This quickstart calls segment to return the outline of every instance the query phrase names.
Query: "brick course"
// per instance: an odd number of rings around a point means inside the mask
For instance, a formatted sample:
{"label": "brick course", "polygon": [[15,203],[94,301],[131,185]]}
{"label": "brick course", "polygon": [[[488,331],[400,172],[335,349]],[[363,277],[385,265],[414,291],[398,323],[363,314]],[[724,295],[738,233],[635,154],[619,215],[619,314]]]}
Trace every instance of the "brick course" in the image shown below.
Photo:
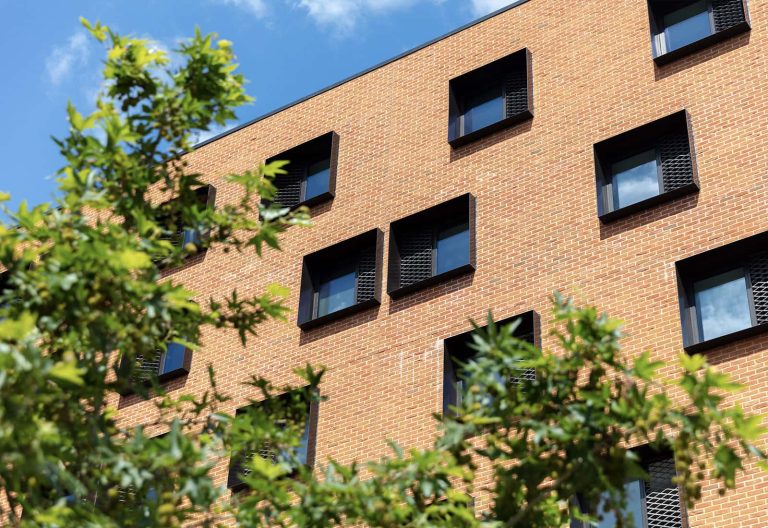
{"label": "brick course", "polygon": [[[468,319],[483,319],[490,308],[499,319],[532,309],[542,314],[543,344],[549,347],[549,294],[560,289],[627,321],[624,347],[630,355],[651,348],[655,357],[672,363],[683,349],[674,261],[767,230],[768,174],[767,30],[768,0],[749,1],[752,30],[660,68],[652,60],[647,9],[645,1],[599,1],[531,0],[205,145],[187,156],[190,166],[217,187],[217,206],[238,200],[237,190],[220,177],[253,168],[269,157],[332,130],[341,135],[335,200],[313,208],[314,228],[290,228],[282,238],[283,252],[267,251],[264,258],[211,249],[197,262],[169,275],[198,292],[202,300],[236,289],[244,294],[260,293],[272,281],[291,288],[289,321],[265,323],[244,349],[234,333],[205,330],[202,349],[193,356],[192,371],[177,389],[197,393],[207,386],[206,365],[213,364],[222,390],[234,397],[225,410],[232,412],[257,394],[241,384],[252,375],[265,376],[277,384],[296,381],[291,369],[309,362],[329,367],[321,392],[329,399],[320,405],[317,444],[317,462],[333,457],[343,463],[384,455],[388,438],[408,446],[429,446],[437,430],[431,415],[442,408],[443,339],[468,330]],[[303,333],[295,324],[303,256],[376,227],[383,229],[388,244],[390,222],[470,191],[477,199],[477,271],[393,301],[384,293],[381,306]],[[701,191],[603,226],[597,219],[593,143],[683,109],[690,111]],[[533,55],[534,119],[454,150],[447,144],[448,80],[527,46]],[[768,476],[751,465],[736,489],[720,499],[716,483],[705,484],[702,501],[688,516],[691,528],[763,528],[768,526]],[[708,351],[709,360],[749,387],[737,397],[748,412],[768,412],[768,335],[761,335]],[[151,404],[123,399],[119,404],[124,423],[140,423]],[[214,473],[224,483],[228,461],[223,460]]]}

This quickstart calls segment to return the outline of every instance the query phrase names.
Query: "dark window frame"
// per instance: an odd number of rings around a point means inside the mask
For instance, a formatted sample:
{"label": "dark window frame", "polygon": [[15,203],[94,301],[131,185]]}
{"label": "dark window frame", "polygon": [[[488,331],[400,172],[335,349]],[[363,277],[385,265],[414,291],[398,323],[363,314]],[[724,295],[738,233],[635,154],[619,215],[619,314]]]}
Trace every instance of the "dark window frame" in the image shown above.
{"label": "dark window frame", "polygon": [[[207,208],[212,209],[215,207],[216,189],[214,185],[208,184],[195,189],[198,198]],[[183,260],[186,261],[198,255],[205,253],[208,249],[207,240],[209,233],[195,231],[195,242],[198,252],[185,255]],[[174,243],[176,247],[182,247],[185,233],[189,228],[183,227],[181,218],[177,218],[174,223],[178,226],[175,234],[180,239]],[[164,271],[175,269],[184,264],[173,265],[168,259],[162,258],[154,260],[157,267]],[[167,215],[162,215],[158,218],[158,222],[162,224],[167,228],[172,221],[172,216],[178,217],[178,214],[174,215],[169,214]],[[165,202],[159,206],[159,210],[166,207],[171,207],[171,203],[177,199],[173,199]]]}
{"label": "dark window frame", "polygon": [[[316,461],[317,443],[317,439],[319,416],[319,401],[307,394],[308,398],[307,420],[308,436],[306,450],[306,461],[305,465],[309,468],[313,468]],[[238,493],[247,487],[240,477],[243,462],[242,457],[236,456],[231,456],[229,462],[227,474],[227,488],[233,493]],[[259,405],[264,402],[255,402],[248,405],[241,407],[236,410],[237,414],[245,412],[253,405]],[[277,397],[278,399],[287,397],[290,393],[286,393]],[[277,420],[277,423],[282,420]]]}
{"label": "dark window frame", "polygon": [[[525,48],[449,80],[449,123],[448,142],[453,149],[533,117],[532,57],[529,48]],[[483,92],[486,88],[498,85],[502,96],[503,114],[499,120],[486,126],[463,134],[466,99]],[[505,84],[513,72],[519,75],[524,74],[526,78],[522,81],[525,91],[526,103],[522,109],[510,115],[507,97],[512,97],[512,93],[508,93]]]}
{"label": "dark window frame", "polygon": [[[297,323],[302,330],[307,330],[330,322],[378,305],[381,301],[381,285],[383,250],[383,232],[376,228],[303,257],[302,274]],[[356,269],[355,288],[356,304],[317,317],[317,304],[321,278],[326,275],[325,270],[337,266],[340,259],[346,263],[349,260],[359,263],[364,255],[369,257],[372,250],[375,261],[373,267],[373,282],[372,295],[357,301],[360,279],[359,268]]]}
{"label": "dark window frame", "polygon": [[[471,193],[462,195],[400,219],[391,223],[390,228],[388,259],[388,274],[387,291],[390,297],[395,299],[463,274],[472,273],[476,270],[476,199]],[[432,276],[409,284],[401,285],[401,250],[402,240],[406,233],[418,226],[432,225]],[[459,214],[466,215],[466,221],[468,225],[469,245],[469,258],[468,263],[440,273],[436,273],[436,237],[439,230],[458,223],[454,221]]]}
{"label": "dark window frame", "polygon": [[708,36],[671,51],[661,52],[658,45],[658,39],[666,39],[666,32],[663,22],[663,16],[676,8],[684,7],[685,5],[694,3],[694,1],[664,2],[657,0],[647,0],[651,37],[651,46],[653,59],[657,65],[664,65],[729,38],[735,35],[749,31],[751,27],[749,13],[746,0],[733,0],[733,3],[741,6],[743,17],[739,22],[718,30],[715,18],[713,5],[715,0],[707,0],[707,6],[710,17],[711,32]]}
{"label": "dark window frame", "polygon": [[[593,147],[595,164],[598,217],[604,224],[635,213],[698,191],[699,184],[694,141],[690,116],[687,110],[682,110],[596,143]],[[620,208],[614,208],[612,165],[616,163],[651,149],[655,149],[657,173],[660,192],[656,195]],[[665,191],[661,140],[663,136],[687,134],[687,144],[690,161],[690,181]]]}
{"label": "dark window frame", "polygon": [[[459,388],[460,378],[460,366],[457,362],[465,362],[471,359],[476,352],[467,347],[472,340],[472,335],[476,330],[471,330],[445,339],[443,343],[443,400],[442,411],[444,415],[451,413],[450,408],[459,404],[459,392],[463,389]],[[511,316],[496,322],[497,326],[507,325],[520,318],[521,322],[513,334],[522,340],[530,335],[528,342],[537,347],[541,347],[541,324],[539,315],[534,309]]]}
{"label": "dark window frame", "polygon": [[[298,202],[280,205],[293,209],[303,206],[311,207],[335,198],[339,147],[340,136],[336,132],[330,131],[267,159],[266,164],[279,160],[286,160],[290,162],[283,168],[290,174],[277,176],[274,181],[276,187],[280,190],[281,186],[293,172],[293,177],[300,177],[301,181]],[[325,159],[329,160],[328,190],[316,196],[309,198],[305,198],[308,170],[310,166]],[[278,203],[278,195],[272,203]],[[265,200],[265,205],[271,202]]]}
{"label": "dark window frame", "polygon": [[[753,279],[754,272],[750,271],[750,262],[768,251],[768,231],[686,258],[675,263],[677,277],[678,293],[684,350],[690,354],[697,353],[751,336],[768,331],[768,320],[761,322],[757,315],[758,310],[755,303],[754,293],[755,283]],[[706,340],[701,339],[698,314],[695,301],[694,282],[739,268],[744,268],[747,287],[747,295],[752,326]]]}
{"label": "dark window frame", "polygon": [[[644,444],[630,449],[639,455],[641,465],[647,473],[652,473],[651,466],[658,463],[670,465],[670,463],[675,474],[673,454],[671,450],[664,448],[659,450],[647,444]],[[654,479],[654,475],[650,474],[651,479],[647,481],[641,481],[642,509],[643,520],[642,518],[638,524],[636,521],[637,528],[647,528],[648,524],[648,507],[647,498]],[[688,528],[688,514],[684,498],[684,489],[677,484],[678,502],[680,516],[678,528]],[[569,528],[589,528],[592,526],[572,518]],[[588,513],[581,497],[574,498],[577,507],[584,513]]]}
{"label": "dark window frame", "polygon": [[[147,369],[143,369],[139,366],[135,367],[131,382],[122,390],[121,395],[128,395],[133,393],[136,385],[150,386],[155,381],[160,384],[179,378],[186,376],[190,373],[192,361],[193,351],[188,347],[184,347],[182,364],[178,368],[165,372],[160,372],[164,360],[168,350],[159,350],[156,352],[157,356],[150,364],[156,363],[157,365],[151,370]],[[145,359],[139,356],[135,359],[140,362]],[[121,361],[124,362],[128,359],[124,357]]]}

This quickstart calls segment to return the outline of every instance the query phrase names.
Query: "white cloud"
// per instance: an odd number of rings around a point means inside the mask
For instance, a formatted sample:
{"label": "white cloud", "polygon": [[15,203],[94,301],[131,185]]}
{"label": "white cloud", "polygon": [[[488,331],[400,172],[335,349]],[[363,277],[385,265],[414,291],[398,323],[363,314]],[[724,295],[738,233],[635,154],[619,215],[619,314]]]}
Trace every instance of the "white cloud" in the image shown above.
{"label": "white cloud", "polygon": [[216,2],[236,7],[241,9],[258,18],[263,18],[267,13],[267,3],[263,0],[215,0]]}
{"label": "white cloud", "polygon": [[475,16],[483,16],[506,6],[516,3],[519,0],[472,0],[472,11]]}
{"label": "white cloud", "polygon": [[296,0],[293,5],[306,10],[308,14],[317,24],[336,30],[340,36],[344,36],[354,29],[360,18],[368,14],[377,14],[385,11],[406,8],[420,2],[428,2],[440,5],[445,0]]}
{"label": "white cloud", "polygon": [[65,45],[55,47],[46,59],[46,69],[50,82],[55,86],[57,86],[66,80],[72,72],[75,67],[85,65],[90,54],[90,44],[87,35],[83,32],[77,32],[70,37]]}

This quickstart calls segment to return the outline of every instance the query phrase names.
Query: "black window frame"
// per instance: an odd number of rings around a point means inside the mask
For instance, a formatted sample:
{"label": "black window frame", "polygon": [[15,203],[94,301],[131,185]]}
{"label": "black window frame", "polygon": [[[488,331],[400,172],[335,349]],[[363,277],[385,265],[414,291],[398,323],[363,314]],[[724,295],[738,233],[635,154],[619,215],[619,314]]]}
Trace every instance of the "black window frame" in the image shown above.
{"label": "black window frame", "polygon": [[[667,490],[677,489],[677,505],[680,515],[678,524],[674,526],[668,525],[670,515],[670,511],[651,512],[656,522],[651,526],[657,526],[659,516],[665,520],[664,526],[671,528],[688,528],[688,517],[682,488],[670,481],[676,473],[673,451],[665,448],[657,449],[647,444],[630,449],[640,457],[640,464],[651,479],[642,481],[641,489],[643,505],[642,511],[643,517],[639,523],[635,519],[637,528],[648,528],[648,521],[649,513],[648,500],[650,493],[660,493],[653,490],[654,484],[658,485],[668,480],[671,485],[661,491],[662,497],[654,497],[654,506],[659,509],[659,503],[670,500],[664,496],[668,494]],[[569,528],[591,528],[591,525],[572,518]],[[588,513],[581,497],[576,496],[573,500],[582,513]]]}
{"label": "black window frame", "polygon": [[[524,48],[511,54],[449,80],[449,121],[448,142],[452,147],[456,148],[505,128],[529,119],[533,118],[532,56],[529,48]],[[463,122],[466,111],[465,102],[471,96],[483,92],[486,88],[498,85],[504,109],[503,114],[498,121],[468,133],[463,133]],[[519,95],[509,90],[512,82]],[[524,104],[518,99],[524,99]],[[516,102],[512,104],[512,97]]]}
{"label": "black window frame", "polygon": [[[185,227],[178,212],[175,213],[163,214],[158,218],[158,222],[166,228],[175,227],[175,231],[171,232],[171,236],[165,238],[172,242],[176,248],[180,248],[183,246],[184,234],[189,228]],[[196,239],[195,244],[197,249],[197,253],[190,253],[185,255],[181,264],[175,265],[169,258],[158,258],[154,259],[155,265],[161,270],[165,271],[174,269],[195,256],[204,253],[208,248],[207,241],[209,233],[196,231]],[[206,184],[194,190],[201,204],[204,204],[206,208],[212,209],[215,207],[216,189],[212,184]],[[173,199],[165,202],[159,206],[159,210],[168,209],[173,209],[173,202],[177,199]]]}
{"label": "black window frame", "polygon": [[[133,393],[136,385],[150,386],[155,381],[160,384],[179,378],[186,376],[190,373],[192,361],[193,351],[188,347],[184,347],[183,354],[183,360],[181,366],[172,370],[165,372],[159,372],[168,350],[157,350],[155,356],[145,366],[141,364],[145,360],[143,356],[137,355],[135,361],[139,363],[134,369],[131,381],[122,391],[120,395],[128,395]],[[125,356],[121,361],[124,363],[128,360]],[[123,366],[121,370],[128,367]]]}
{"label": "black window frame", "polygon": [[[604,223],[613,221],[695,192],[699,192],[699,183],[695,149],[690,114],[686,109],[674,113],[596,143],[593,148],[595,164],[598,218]],[[657,175],[659,183],[659,194],[620,208],[614,208],[612,165],[616,163],[652,149],[656,152]],[[672,158],[665,158],[667,151],[678,150],[678,156],[686,166],[685,182],[681,182],[679,175],[672,175],[673,170],[680,170],[681,163]],[[669,185],[665,184],[665,170],[662,166],[668,161],[670,180]],[[687,147],[687,151],[678,149]],[[688,160],[684,161],[687,154]]]}
{"label": "black window frame", "polygon": [[[746,0],[706,0],[710,19],[711,32],[708,36],[671,51],[664,51],[659,48],[658,40],[667,38],[662,16],[676,9],[695,3],[696,0],[671,2],[667,0],[647,0],[651,35],[651,46],[653,59],[657,65],[664,65],[688,55],[751,29],[748,9]],[[729,23],[722,17],[714,13],[715,9],[737,9],[741,7],[741,11],[738,15],[733,11],[725,16],[736,17],[733,22]],[[714,7],[717,2],[720,7]]]}
{"label": "black window frame", "polygon": [[[388,256],[388,276],[387,291],[390,297],[395,299],[463,274],[472,273],[476,270],[476,199],[470,192],[400,219],[391,223]],[[432,232],[432,250],[431,255],[432,269],[429,277],[407,284],[401,284],[402,266],[401,256],[404,239],[416,228]],[[458,224],[456,218],[466,218],[469,238],[469,263],[436,274],[437,234],[441,229]]]}
{"label": "black window frame", "polygon": [[[306,419],[308,428],[308,437],[306,449],[306,461],[305,465],[309,468],[313,468],[316,460],[318,424],[319,420],[319,403],[318,398],[314,398],[308,392],[306,393],[307,413]],[[227,474],[227,488],[233,493],[237,493],[248,487],[242,481],[240,476],[242,472],[243,460],[242,456],[234,455],[230,457]],[[236,414],[244,413],[253,406],[265,405],[265,402],[261,402],[253,402],[236,410]],[[277,400],[286,399],[293,393],[288,392],[276,397]],[[285,420],[278,419],[275,423],[278,423]],[[254,455],[260,450],[250,452]],[[296,389],[307,391],[306,387],[302,389]]]}
{"label": "black window frame", "polygon": [[[675,263],[676,270],[684,351],[691,354],[696,353],[768,331],[768,231],[683,259]],[[706,340],[701,339],[695,299],[694,283],[737,268],[744,268],[747,287],[748,301],[752,326],[713,338]]]}
{"label": "black window frame", "polygon": [[[330,131],[267,159],[266,163],[281,160],[286,160],[290,162],[282,168],[288,172],[273,179],[278,192],[272,202],[293,209],[303,206],[310,207],[334,199],[336,190],[336,180],[340,137],[336,132]],[[305,198],[308,170],[311,165],[327,159],[329,163],[329,178],[327,191],[311,198]],[[297,179],[300,181],[299,196],[296,201],[284,204],[279,202],[279,193]],[[266,199],[265,205],[271,204]]]}
{"label": "black window frame", "polygon": [[[330,322],[378,305],[381,301],[381,283],[383,252],[383,232],[376,228],[305,256],[302,263],[302,274],[297,323],[302,330],[307,330]],[[334,269],[340,262],[352,262],[356,263],[355,294],[356,300],[355,304],[321,316],[316,316],[320,281],[326,275],[328,269]],[[362,273],[365,273],[365,290],[359,289]],[[371,267],[371,256],[374,260]],[[360,270],[364,264],[366,269]]]}
{"label": "black window frame", "polygon": [[[462,384],[460,363],[466,363],[477,353],[468,346],[472,341],[472,336],[475,330],[471,330],[445,339],[443,343],[444,358],[443,363],[443,401],[442,410],[444,415],[449,415],[452,407],[460,405],[459,394],[462,389],[459,384]],[[520,323],[513,335],[530,343],[536,347],[541,347],[541,326],[539,314],[534,310],[529,310],[504,319],[494,323],[498,326],[503,326],[511,323],[519,319]]]}

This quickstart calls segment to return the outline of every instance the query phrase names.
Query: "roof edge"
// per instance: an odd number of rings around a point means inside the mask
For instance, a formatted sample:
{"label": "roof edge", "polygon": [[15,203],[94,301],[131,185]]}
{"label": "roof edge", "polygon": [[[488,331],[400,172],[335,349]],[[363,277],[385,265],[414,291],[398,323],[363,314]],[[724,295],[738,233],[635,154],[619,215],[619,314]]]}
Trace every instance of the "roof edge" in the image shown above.
{"label": "roof edge", "polygon": [[518,0],[513,3],[483,16],[449,32],[368,68],[305,96],[259,116],[199,143],[193,146],[191,151],[185,152],[185,154],[198,149],[215,141],[249,126],[299,104],[376,70],[445,39],[512,9],[526,3],[531,0]]}

